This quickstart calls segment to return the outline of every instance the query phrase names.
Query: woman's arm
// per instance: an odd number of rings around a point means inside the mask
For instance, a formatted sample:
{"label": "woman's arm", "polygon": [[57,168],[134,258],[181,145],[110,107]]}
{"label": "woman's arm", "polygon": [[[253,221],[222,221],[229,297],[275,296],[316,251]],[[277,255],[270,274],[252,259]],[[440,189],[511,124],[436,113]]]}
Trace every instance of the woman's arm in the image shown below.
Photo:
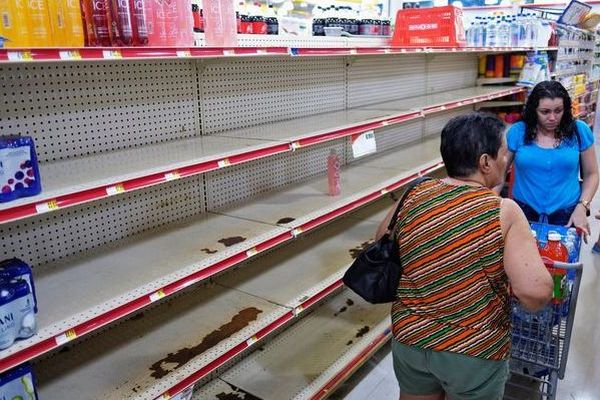
{"label": "woman's arm", "polygon": [[595,150],[593,145],[580,154],[581,167],[583,176],[582,191],[580,201],[573,212],[567,225],[579,228],[584,232],[584,239],[587,244],[587,236],[590,232],[590,229],[586,214],[586,208],[582,202],[590,203],[597,190],[599,182],[599,174]]}
{"label": "woman's arm", "polygon": [[499,185],[495,186],[492,190],[499,196],[505,184],[506,175],[512,164],[514,159],[514,153],[510,151],[507,151],[507,156],[506,169],[503,174],[503,181]]}

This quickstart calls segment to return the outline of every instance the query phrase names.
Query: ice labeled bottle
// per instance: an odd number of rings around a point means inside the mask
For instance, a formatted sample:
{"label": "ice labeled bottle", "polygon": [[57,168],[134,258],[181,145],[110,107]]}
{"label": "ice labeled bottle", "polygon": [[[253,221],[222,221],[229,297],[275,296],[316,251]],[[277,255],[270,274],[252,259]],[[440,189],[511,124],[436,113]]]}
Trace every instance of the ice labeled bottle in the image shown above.
{"label": "ice labeled bottle", "polygon": [[148,45],[148,35],[147,20],[148,16],[146,11],[146,7],[145,0],[130,0],[131,20],[132,24],[133,38],[133,46],[143,46]]}
{"label": "ice labeled bottle", "polygon": [[47,0],[30,0],[24,1],[25,5],[25,10],[27,18],[30,41],[29,45],[32,47],[50,47],[54,45],[54,38],[48,4]]}
{"label": "ice labeled bottle", "polygon": [[133,32],[132,15],[129,0],[108,0],[110,19],[111,36],[115,38],[115,45],[120,46],[131,46],[133,43]]}
{"label": "ice labeled bottle", "polygon": [[12,0],[0,0],[0,15],[1,19],[0,24],[0,36],[3,43],[3,47],[13,48],[18,47],[29,47],[30,43],[29,25],[27,21],[25,6],[24,1]]}

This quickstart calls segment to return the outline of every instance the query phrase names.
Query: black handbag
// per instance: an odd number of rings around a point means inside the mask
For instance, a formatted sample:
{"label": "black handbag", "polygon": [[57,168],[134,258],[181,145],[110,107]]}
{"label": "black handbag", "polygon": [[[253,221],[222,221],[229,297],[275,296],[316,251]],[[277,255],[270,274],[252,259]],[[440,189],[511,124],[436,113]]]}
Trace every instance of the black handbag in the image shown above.
{"label": "black handbag", "polygon": [[402,271],[398,244],[394,230],[398,214],[404,202],[411,190],[419,184],[430,179],[430,177],[420,177],[409,184],[397,206],[388,226],[388,231],[380,238],[359,254],[342,278],[344,284],[369,303],[376,304],[394,302],[397,297],[397,291]]}

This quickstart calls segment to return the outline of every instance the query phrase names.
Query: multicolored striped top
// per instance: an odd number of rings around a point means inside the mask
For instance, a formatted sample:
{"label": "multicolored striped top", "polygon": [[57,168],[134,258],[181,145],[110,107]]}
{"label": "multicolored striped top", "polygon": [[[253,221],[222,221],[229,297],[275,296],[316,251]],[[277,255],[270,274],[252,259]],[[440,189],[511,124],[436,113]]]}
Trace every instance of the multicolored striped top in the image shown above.
{"label": "multicolored striped top", "polygon": [[454,186],[439,180],[431,180],[420,184],[409,195],[399,214],[398,232],[401,260],[404,270],[398,289],[398,299],[392,306],[393,335],[401,343],[426,349],[452,352],[492,360],[503,360],[509,358],[510,342],[510,330],[508,280],[503,267],[504,242],[500,222],[500,199],[488,189],[482,187]]}

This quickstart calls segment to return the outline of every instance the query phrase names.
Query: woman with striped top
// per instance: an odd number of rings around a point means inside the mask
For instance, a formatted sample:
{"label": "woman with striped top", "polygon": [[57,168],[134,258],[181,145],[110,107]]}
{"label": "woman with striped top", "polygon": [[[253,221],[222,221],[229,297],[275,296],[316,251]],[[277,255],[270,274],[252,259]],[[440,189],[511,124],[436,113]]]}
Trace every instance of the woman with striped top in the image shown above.
{"label": "woman with striped top", "polygon": [[[452,119],[444,128],[441,137],[441,153],[448,175],[446,179],[425,181],[412,190],[399,213],[396,228],[399,240],[400,255],[404,270],[398,289],[398,299],[392,306],[393,353],[394,367],[401,391],[400,400],[461,400],[494,400],[502,398],[507,377],[510,346],[509,282],[514,294],[525,308],[537,311],[551,299],[552,279],[542,262],[525,216],[517,204],[509,199],[501,200],[491,189],[502,181],[506,166],[507,149],[503,134],[504,126],[496,117],[486,114],[472,113]],[[377,238],[384,233],[392,213],[391,211],[378,229]]]}

